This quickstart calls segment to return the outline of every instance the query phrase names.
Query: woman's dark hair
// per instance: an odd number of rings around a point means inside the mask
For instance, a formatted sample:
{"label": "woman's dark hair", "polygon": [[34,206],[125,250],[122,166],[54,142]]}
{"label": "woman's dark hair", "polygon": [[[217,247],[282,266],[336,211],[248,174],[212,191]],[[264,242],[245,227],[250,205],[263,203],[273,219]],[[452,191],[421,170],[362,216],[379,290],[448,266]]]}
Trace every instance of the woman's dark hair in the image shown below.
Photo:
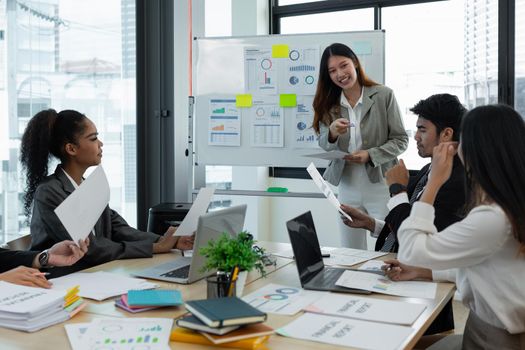
{"label": "woman's dark hair", "polygon": [[521,116],[511,107],[504,105],[488,105],[473,109],[464,116],[461,128],[461,146],[466,173],[468,203],[471,208],[481,203],[479,189],[483,190],[489,198],[500,206],[506,214],[512,226],[513,235],[521,244],[523,252],[525,245],[525,123]]}
{"label": "woman's dark hair", "polygon": [[24,212],[28,218],[30,214],[34,193],[37,187],[48,174],[48,163],[51,155],[59,159],[64,164],[67,160],[64,145],[68,143],[77,143],[78,136],[84,132],[86,116],[74,110],[65,110],[58,113],[52,109],[47,109],[39,112],[30,120],[26,128],[22,137],[20,155],[20,159],[23,169],[26,173],[26,191],[24,195]]}
{"label": "woman's dark hair", "polygon": [[328,61],[331,56],[341,56],[349,58],[352,60],[356,69],[358,83],[362,86],[373,86],[378,84],[372,80],[366,75],[362,66],[356,54],[346,45],[339,43],[333,43],[325,49],[322,55],[319,68],[319,75],[316,92],[313,103],[314,113],[313,128],[318,134],[320,131],[319,124],[322,122],[328,125],[330,121],[328,118],[328,113],[331,108],[338,103],[342,89],[331,80],[328,70]]}

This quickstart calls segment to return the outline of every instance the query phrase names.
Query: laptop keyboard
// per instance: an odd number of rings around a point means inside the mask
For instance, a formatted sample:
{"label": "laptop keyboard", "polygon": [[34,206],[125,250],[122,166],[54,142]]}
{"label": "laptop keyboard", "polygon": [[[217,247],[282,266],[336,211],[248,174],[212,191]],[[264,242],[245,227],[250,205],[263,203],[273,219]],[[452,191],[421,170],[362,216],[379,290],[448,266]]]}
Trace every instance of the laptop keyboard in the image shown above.
{"label": "laptop keyboard", "polygon": [[341,275],[340,269],[336,269],[326,268],[323,271],[314,277],[313,282],[316,285],[322,285],[326,286],[335,285],[335,283]]}
{"label": "laptop keyboard", "polygon": [[187,278],[189,274],[190,266],[192,265],[188,265],[181,267],[163,274],[161,276],[165,277],[176,278]]}

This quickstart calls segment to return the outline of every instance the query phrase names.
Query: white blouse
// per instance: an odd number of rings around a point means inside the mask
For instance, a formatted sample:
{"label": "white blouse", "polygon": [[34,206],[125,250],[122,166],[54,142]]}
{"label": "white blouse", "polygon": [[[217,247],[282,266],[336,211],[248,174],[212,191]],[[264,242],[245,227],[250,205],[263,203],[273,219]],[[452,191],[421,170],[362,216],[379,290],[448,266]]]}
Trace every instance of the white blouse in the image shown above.
{"label": "white blouse", "polygon": [[520,245],[511,232],[511,225],[502,208],[497,205],[481,205],[473,209],[463,220],[452,225],[438,233],[434,223],[434,207],[426,203],[416,202],[413,206],[410,216],[403,222],[398,231],[400,246],[398,257],[400,262],[411,265],[425,267],[433,270],[433,279],[438,280],[447,280],[455,282],[465,305],[484,321],[496,327],[504,329],[513,334],[525,332],[525,254],[519,254]]}

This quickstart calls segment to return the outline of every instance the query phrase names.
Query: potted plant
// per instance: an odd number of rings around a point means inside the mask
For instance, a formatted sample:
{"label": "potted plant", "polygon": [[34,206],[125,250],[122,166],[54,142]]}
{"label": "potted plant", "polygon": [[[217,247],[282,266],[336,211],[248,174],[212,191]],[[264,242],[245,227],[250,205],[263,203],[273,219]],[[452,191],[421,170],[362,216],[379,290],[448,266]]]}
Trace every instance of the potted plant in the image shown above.
{"label": "potted plant", "polygon": [[236,266],[240,271],[236,283],[237,291],[237,295],[241,296],[248,272],[255,269],[264,277],[266,274],[263,258],[265,255],[264,249],[254,249],[253,246],[255,242],[251,234],[245,231],[241,231],[235,238],[224,232],[217,240],[210,240],[206,247],[202,247],[199,252],[202,256],[206,257],[206,262],[202,269],[206,271],[216,270],[225,274],[231,279],[231,273]]}

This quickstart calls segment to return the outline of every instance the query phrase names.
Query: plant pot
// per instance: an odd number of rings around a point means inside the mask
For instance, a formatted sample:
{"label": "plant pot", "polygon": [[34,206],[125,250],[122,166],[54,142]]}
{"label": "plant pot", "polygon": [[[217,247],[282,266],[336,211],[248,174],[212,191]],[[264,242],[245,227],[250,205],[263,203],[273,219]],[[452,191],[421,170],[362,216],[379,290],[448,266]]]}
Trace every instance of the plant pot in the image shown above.
{"label": "plant pot", "polygon": [[238,274],[237,280],[236,283],[236,296],[240,298],[241,297],[242,297],[248,274],[248,272],[246,271],[240,271]]}

